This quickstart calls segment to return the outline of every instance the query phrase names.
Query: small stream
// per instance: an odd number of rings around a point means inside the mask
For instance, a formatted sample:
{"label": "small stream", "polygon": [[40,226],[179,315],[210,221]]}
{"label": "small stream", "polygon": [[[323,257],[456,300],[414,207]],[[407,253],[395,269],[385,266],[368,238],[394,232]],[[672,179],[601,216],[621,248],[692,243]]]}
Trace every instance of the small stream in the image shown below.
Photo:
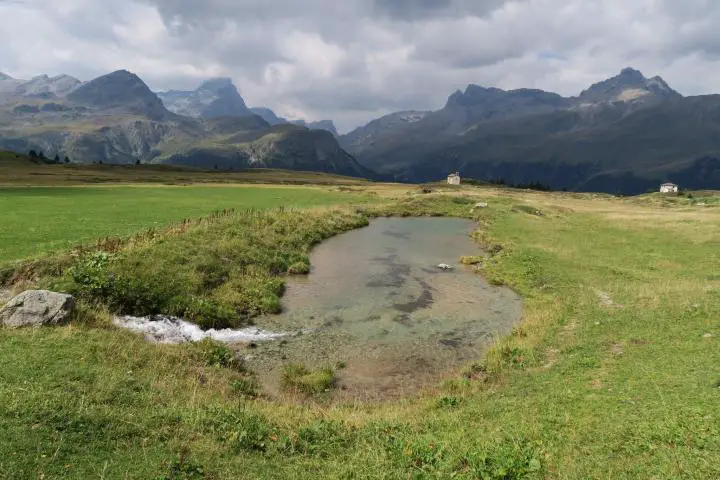
{"label": "small stream", "polygon": [[[336,396],[351,399],[378,399],[412,394],[468,362],[479,359],[495,337],[508,334],[521,317],[522,301],[511,289],[491,286],[470,268],[459,264],[460,256],[482,254],[470,235],[476,224],[466,220],[451,218],[382,218],[372,221],[370,226],[334,237],[314,249],[311,255],[312,270],[309,276],[290,279],[283,302],[284,314],[258,318],[255,325],[263,331],[304,332],[278,341],[253,344],[253,349],[243,352],[249,367],[257,372],[269,392],[277,392],[280,366],[289,362],[299,362],[314,367],[343,364],[347,367],[338,370],[340,388]],[[446,272],[436,267],[447,263],[455,268]]]}

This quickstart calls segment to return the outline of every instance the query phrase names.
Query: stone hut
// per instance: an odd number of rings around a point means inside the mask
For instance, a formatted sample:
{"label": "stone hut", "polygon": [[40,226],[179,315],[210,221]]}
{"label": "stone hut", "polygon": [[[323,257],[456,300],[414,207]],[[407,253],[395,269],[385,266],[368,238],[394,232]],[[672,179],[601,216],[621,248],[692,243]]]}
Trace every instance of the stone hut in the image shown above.
{"label": "stone hut", "polygon": [[449,175],[447,180],[449,185],[460,185],[461,183],[461,178],[459,172],[456,172]]}
{"label": "stone hut", "polygon": [[660,193],[678,193],[679,189],[678,185],[677,185],[673,183],[665,183],[660,186]]}

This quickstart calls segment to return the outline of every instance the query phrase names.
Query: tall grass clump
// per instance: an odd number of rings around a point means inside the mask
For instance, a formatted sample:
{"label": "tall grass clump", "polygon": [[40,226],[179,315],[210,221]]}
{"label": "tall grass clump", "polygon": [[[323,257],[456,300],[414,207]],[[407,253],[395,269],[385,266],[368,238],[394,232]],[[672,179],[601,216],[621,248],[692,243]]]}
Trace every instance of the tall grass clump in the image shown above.
{"label": "tall grass clump", "polygon": [[330,390],[334,387],[336,379],[334,370],[329,367],[313,371],[303,365],[297,364],[291,364],[283,366],[281,377],[281,385],[287,390],[299,392],[311,395],[315,394],[319,394]]}

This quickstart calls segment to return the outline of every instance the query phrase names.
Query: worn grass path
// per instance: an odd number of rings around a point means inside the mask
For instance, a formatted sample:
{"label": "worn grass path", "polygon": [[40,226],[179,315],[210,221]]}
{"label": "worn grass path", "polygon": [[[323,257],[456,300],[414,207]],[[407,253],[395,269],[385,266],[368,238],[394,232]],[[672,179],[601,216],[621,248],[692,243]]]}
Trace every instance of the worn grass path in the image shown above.
{"label": "worn grass path", "polygon": [[[503,244],[504,250],[484,266],[488,278],[509,283],[525,296],[524,321],[509,338],[500,339],[485,361],[417,398],[381,405],[338,405],[319,400],[295,404],[245,398],[232,387],[238,373],[200,362],[189,347],[153,346],[128,333],[95,327],[80,318],[74,325],[56,329],[0,331],[0,432],[0,475],[9,478],[331,478],[407,478],[720,479],[720,209],[646,205],[620,200],[564,195],[468,189],[464,193],[491,203],[480,215],[484,242]],[[457,204],[430,194],[407,205],[405,212],[458,213]]]}
{"label": "worn grass path", "polygon": [[272,208],[281,206],[310,207],[363,201],[360,196],[318,187],[242,186],[134,186],[29,187],[3,187],[0,191],[0,263],[68,248],[80,243],[93,241],[106,236],[123,236],[153,227],[158,227],[187,218],[196,218],[220,209]]}

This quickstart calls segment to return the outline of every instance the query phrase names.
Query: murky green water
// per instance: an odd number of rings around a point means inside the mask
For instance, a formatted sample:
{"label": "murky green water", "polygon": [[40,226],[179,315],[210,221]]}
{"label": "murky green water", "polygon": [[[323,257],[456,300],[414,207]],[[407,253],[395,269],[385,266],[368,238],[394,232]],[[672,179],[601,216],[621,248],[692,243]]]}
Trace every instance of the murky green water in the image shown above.
{"label": "murky green water", "polygon": [[[509,289],[490,286],[470,268],[458,264],[462,255],[478,255],[482,252],[469,235],[475,227],[471,221],[449,218],[390,218],[374,220],[369,227],[335,237],[316,248],[311,255],[312,271],[308,277],[290,280],[283,302],[285,314],[260,319],[257,323],[262,328],[285,331],[302,330],[304,334],[284,341],[261,345],[249,355],[249,365],[259,371],[272,391],[278,375],[278,369],[283,363],[300,361],[313,366],[332,365],[342,361],[348,366],[339,372],[341,388],[339,395],[351,398],[378,398],[409,394],[469,361],[478,359],[494,336],[507,334],[521,317],[521,299]],[[436,266],[443,263],[455,266],[452,271],[442,271]]]}

